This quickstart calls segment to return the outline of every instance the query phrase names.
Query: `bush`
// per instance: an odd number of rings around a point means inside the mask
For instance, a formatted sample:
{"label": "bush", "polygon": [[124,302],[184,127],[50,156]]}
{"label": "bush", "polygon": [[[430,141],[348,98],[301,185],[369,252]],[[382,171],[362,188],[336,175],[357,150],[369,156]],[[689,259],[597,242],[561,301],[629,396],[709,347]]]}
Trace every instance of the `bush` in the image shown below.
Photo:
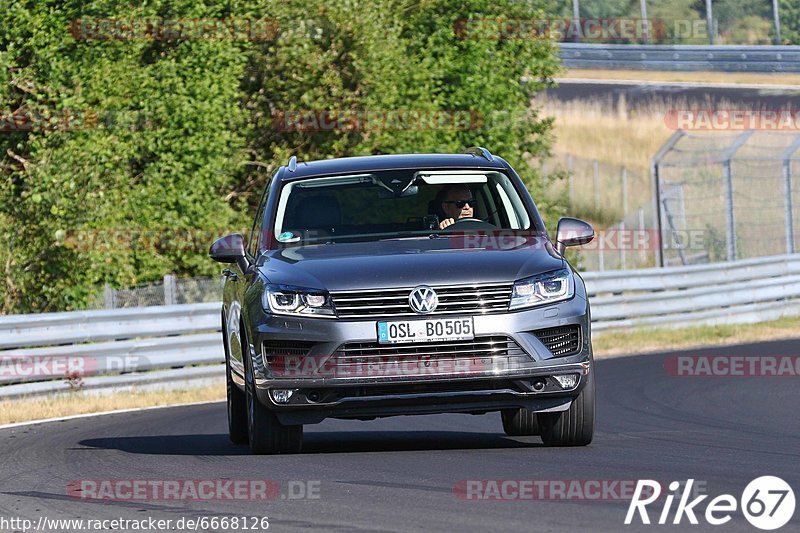
{"label": "bush", "polygon": [[[546,187],[525,161],[548,151],[551,123],[530,110],[531,96],[549,84],[558,67],[551,43],[543,41],[462,39],[456,33],[456,21],[472,17],[545,17],[537,2],[442,1],[342,0],[333,8],[323,0],[251,2],[210,1],[202,5],[186,0],[147,2],[141,6],[109,0],[50,2],[0,0],[4,20],[0,33],[0,113],[36,118],[34,126],[0,132],[0,223],[1,313],[81,309],[105,282],[117,287],[158,280],[166,273],[189,276],[210,275],[219,269],[206,255],[213,236],[249,227],[254,203],[268,176],[292,155],[307,159],[390,152],[458,151],[478,143],[509,159],[540,197]],[[72,21],[92,17],[126,19],[159,18],[273,18],[280,31],[274,40],[79,40],[69,32]],[[287,131],[275,127],[276,116],[289,111],[385,110],[467,111],[481,117],[480,127],[465,129],[360,129],[344,131]],[[557,210],[553,203],[539,202],[546,215]],[[175,234],[205,236],[198,240],[175,238]]]}

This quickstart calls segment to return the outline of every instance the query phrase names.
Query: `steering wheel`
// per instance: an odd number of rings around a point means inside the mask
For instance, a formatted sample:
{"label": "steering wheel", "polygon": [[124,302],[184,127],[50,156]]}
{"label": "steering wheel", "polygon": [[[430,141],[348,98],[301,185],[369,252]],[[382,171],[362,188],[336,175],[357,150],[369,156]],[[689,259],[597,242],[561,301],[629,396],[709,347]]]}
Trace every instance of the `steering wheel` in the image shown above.
{"label": "steering wheel", "polygon": [[466,217],[462,218],[456,219],[450,227],[460,226],[459,230],[460,229],[493,229],[496,227],[494,225],[483,220],[478,218],[472,217]]}

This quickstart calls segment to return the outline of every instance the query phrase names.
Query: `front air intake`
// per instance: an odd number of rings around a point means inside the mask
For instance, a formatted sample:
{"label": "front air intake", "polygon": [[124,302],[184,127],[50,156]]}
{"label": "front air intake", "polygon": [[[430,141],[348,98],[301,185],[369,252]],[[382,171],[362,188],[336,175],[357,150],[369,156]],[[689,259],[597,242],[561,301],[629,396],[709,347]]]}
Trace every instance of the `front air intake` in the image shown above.
{"label": "front air intake", "polygon": [[571,325],[542,329],[533,332],[541,342],[556,356],[560,356],[573,355],[579,353],[581,349],[581,327],[578,325]]}

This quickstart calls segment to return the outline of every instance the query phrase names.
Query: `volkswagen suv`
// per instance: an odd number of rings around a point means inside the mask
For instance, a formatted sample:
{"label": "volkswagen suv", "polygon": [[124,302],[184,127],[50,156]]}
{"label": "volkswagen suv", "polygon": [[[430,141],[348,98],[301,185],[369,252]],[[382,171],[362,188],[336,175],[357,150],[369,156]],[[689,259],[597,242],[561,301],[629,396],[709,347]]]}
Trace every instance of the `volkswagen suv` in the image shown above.
{"label": "volkswagen suv", "polygon": [[222,313],[222,331],[226,360],[227,400],[230,439],[235,443],[248,444],[253,453],[296,453],[302,449],[303,426],[330,418],[369,420],[394,415],[501,412],[504,431],[510,435],[539,435],[547,446],[589,445],[594,431],[595,401],[589,306],[583,281],[564,258],[564,247],[588,243],[595,235],[590,225],[573,218],[560,219],[555,239],[550,239],[535,204],[518,175],[507,162],[483,148],[473,148],[462,154],[385,155],[334,159],[300,163],[294,158],[278,169],[264,189],[248,241],[240,233],[222,237],[211,246],[210,257],[226,265]]}

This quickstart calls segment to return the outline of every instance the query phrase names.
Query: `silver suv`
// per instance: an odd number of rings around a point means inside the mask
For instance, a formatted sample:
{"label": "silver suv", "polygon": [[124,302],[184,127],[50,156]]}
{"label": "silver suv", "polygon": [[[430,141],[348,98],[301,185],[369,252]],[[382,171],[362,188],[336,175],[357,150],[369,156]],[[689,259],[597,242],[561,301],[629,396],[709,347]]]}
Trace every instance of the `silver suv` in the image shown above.
{"label": "silver suv", "polygon": [[227,265],[221,326],[226,354],[227,394],[230,437],[234,443],[248,443],[254,453],[296,453],[302,449],[303,424],[317,423],[329,417],[366,420],[392,415],[501,412],[504,430],[510,435],[540,435],[546,445],[587,445],[593,438],[595,393],[588,303],[584,283],[562,255],[566,246],[588,243],[595,235],[591,226],[577,219],[560,219],[556,239],[549,239],[541,217],[522,181],[509,164],[480,147],[463,154],[385,155],[298,163],[294,157],[276,172],[264,190],[248,244],[241,234],[227,235],[211,245],[210,256]]}

